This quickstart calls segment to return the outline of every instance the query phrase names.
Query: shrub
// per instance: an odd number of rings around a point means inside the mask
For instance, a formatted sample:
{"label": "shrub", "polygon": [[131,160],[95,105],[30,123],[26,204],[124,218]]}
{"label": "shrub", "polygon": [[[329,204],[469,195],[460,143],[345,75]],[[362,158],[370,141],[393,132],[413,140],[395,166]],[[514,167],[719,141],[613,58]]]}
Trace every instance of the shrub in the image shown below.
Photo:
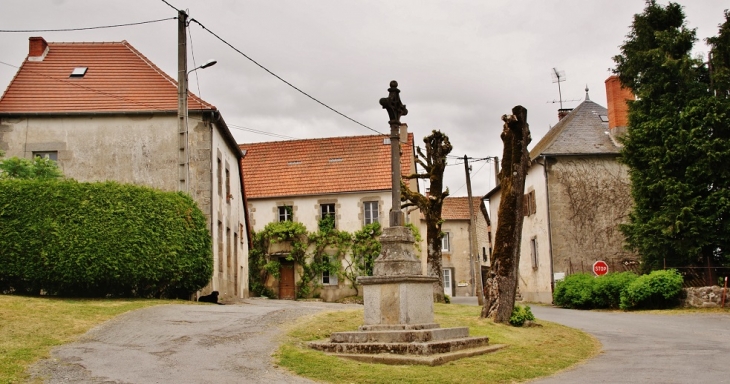
{"label": "shrub", "polygon": [[99,183],[82,183],[70,181],[5,180],[0,183],[0,291],[7,292],[38,294],[42,291],[52,295],[99,297],[105,296],[184,297],[205,286],[212,275],[211,241],[205,217],[190,197],[178,192],[164,192],[148,188],[111,182]]}
{"label": "shrub", "polygon": [[620,304],[620,298],[621,292],[635,280],[638,276],[632,272],[623,272],[619,273],[610,273],[596,278],[593,287],[593,291],[592,300],[594,308],[619,308]]}
{"label": "shrub", "polygon": [[534,321],[535,319],[534,315],[533,315],[529,306],[523,306],[516,304],[513,309],[509,322],[512,326],[520,327],[527,321]]}
{"label": "shrub", "polygon": [[648,308],[669,308],[677,305],[682,288],[683,280],[682,276],[675,270],[661,270],[654,271],[647,275],[640,276],[628,285],[621,295],[620,302],[620,308],[625,310],[629,309]]}
{"label": "shrub", "polygon": [[563,281],[558,282],[555,288],[554,295],[554,304],[559,306],[568,308],[587,309],[593,308],[593,288],[596,280],[593,275],[585,273],[580,273],[567,276]]}

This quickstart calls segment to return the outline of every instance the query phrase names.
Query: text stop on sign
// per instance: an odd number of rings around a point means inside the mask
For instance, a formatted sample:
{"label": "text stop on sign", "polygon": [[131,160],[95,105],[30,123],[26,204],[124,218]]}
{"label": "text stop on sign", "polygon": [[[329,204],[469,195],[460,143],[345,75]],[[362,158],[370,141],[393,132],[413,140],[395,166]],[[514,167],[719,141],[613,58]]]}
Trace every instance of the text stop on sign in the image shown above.
{"label": "text stop on sign", "polygon": [[593,265],[593,270],[594,274],[598,276],[605,275],[608,271],[608,266],[606,262],[604,261],[598,260],[600,261],[596,261]]}

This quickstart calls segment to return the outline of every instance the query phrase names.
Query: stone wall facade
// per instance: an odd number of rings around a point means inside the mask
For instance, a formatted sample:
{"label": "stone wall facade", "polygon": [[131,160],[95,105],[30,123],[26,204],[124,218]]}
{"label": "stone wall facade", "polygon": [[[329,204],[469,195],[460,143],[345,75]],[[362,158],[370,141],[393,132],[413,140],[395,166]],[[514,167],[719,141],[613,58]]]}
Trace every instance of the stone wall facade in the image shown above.
{"label": "stone wall facade", "polygon": [[[684,288],[682,294],[680,305],[681,307],[690,308],[717,308],[721,306],[722,302],[723,292],[725,288],[717,286],[704,287]],[[726,307],[730,306],[728,295],[730,294],[730,288],[729,292],[725,292],[725,305]]]}

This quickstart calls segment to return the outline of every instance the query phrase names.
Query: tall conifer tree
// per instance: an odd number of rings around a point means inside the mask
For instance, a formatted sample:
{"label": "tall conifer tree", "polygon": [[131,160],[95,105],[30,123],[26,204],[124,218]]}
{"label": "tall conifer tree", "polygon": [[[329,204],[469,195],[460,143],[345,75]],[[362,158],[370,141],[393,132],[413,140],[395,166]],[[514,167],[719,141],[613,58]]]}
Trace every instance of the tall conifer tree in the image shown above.
{"label": "tall conifer tree", "polygon": [[693,57],[691,51],[697,39],[695,30],[687,28],[682,7],[674,2],[664,6],[648,0],[643,13],[635,15],[627,39],[621,47],[621,54],[614,57],[617,72],[623,85],[633,90],[638,99],[630,103],[628,133],[623,140],[622,160],[630,169],[634,206],[630,216],[630,222],[622,227],[629,247],[643,255],[645,269],[730,263],[730,107],[728,67],[730,63],[730,24],[727,11],[718,36],[707,40],[715,54],[710,66],[702,56]]}

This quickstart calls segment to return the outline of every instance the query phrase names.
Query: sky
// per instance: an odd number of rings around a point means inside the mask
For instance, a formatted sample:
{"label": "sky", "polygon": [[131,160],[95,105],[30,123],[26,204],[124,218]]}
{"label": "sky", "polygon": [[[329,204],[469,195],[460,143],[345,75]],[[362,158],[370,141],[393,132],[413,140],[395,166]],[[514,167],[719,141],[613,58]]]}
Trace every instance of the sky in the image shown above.
{"label": "sky", "polygon": [[[591,100],[606,107],[605,83],[635,14],[644,10],[644,0],[488,0],[408,0],[358,1],[336,0],[204,0],[166,0],[173,7],[186,10],[198,23],[189,24],[189,69],[215,58],[217,65],[190,73],[189,89],[219,109],[239,143],[389,133],[388,114],[378,103],[386,95],[390,80],[398,80],[401,99],[410,112],[400,120],[414,133],[417,145],[435,129],[448,135],[453,147],[444,178],[452,196],[466,196],[464,154],[470,157],[473,196],[484,195],[494,187],[494,164],[481,159],[502,155],[502,117],[518,104],[527,108],[533,146],[557,121],[559,90],[551,75],[554,68],[565,73],[560,86],[564,108],[573,108],[586,98],[586,86]],[[177,11],[161,0],[2,0],[0,7],[0,30],[38,30],[80,28],[141,22],[176,17]],[[168,20],[135,26],[67,32],[0,32],[0,88],[3,92],[28,54],[28,37],[41,36],[50,42],[127,41],[175,79],[177,66],[177,21]],[[696,54],[706,55],[705,37],[716,35],[728,2],[717,0],[682,0],[689,28],[697,28]],[[270,71],[325,104],[369,128],[356,124],[306,97],[225,44],[210,31]]]}

